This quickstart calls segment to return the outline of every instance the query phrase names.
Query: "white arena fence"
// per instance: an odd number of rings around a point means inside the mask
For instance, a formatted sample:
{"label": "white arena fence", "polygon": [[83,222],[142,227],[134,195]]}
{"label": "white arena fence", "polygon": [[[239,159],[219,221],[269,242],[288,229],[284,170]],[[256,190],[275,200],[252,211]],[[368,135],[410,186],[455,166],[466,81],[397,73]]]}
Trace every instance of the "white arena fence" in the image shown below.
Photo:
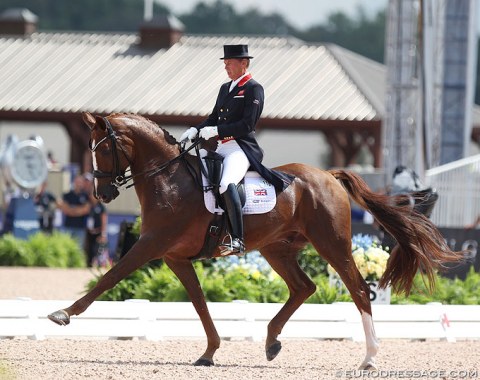
{"label": "white arena fence", "polygon": [[[59,326],[48,320],[47,314],[70,305],[71,301],[16,299],[12,300],[0,300],[0,339],[19,337],[34,339],[79,337],[88,338],[159,340],[182,338],[204,338],[205,334],[198,316],[190,302],[150,302],[146,300],[110,301],[95,301],[81,316],[73,316],[69,326]],[[443,305],[437,302],[425,305],[372,305],[376,334],[381,339],[438,339],[452,342],[456,340],[480,339],[480,305]],[[336,303],[332,304],[303,304],[286,325],[280,337],[284,338],[311,339],[346,339],[356,341],[365,340],[361,320],[358,311],[353,303]],[[249,303],[243,300],[229,303],[208,303],[210,312],[222,339],[245,339],[255,341],[265,340],[268,324],[283,304]]]}
{"label": "white arena fence", "polygon": [[426,185],[436,189],[439,197],[434,207],[431,219],[435,225],[442,227],[458,227],[462,228],[469,224],[473,223],[480,214],[480,154],[469,157],[430,169],[425,172],[425,179]]}

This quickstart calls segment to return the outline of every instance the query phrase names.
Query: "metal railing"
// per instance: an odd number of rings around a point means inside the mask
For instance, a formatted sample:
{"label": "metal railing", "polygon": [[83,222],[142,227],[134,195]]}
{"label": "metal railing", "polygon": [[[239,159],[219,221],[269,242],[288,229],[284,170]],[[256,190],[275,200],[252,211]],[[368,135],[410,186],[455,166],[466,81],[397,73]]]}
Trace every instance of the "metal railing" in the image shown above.
{"label": "metal railing", "polygon": [[435,189],[439,196],[430,219],[438,226],[443,227],[463,227],[474,222],[480,214],[480,155],[475,155],[427,170],[425,174],[425,183]]}

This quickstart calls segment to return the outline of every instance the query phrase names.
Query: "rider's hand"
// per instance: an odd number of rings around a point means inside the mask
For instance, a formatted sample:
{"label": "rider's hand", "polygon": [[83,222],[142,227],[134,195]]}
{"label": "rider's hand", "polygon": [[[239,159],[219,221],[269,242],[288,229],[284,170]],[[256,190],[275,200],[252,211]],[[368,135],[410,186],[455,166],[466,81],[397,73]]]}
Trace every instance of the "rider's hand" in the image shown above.
{"label": "rider's hand", "polygon": [[205,139],[206,140],[207,140],[213,137],[218,136],[218,130],[217,126],[206,126],[201,129],[199,135],[200,137]]}
{"label": "rider's hand", "polygon": [[189,129],[184,132],[180,138],[180,141],[183,142],[187,140],[192,140],[197,136],[198,130],[194,127],[190,127]]}

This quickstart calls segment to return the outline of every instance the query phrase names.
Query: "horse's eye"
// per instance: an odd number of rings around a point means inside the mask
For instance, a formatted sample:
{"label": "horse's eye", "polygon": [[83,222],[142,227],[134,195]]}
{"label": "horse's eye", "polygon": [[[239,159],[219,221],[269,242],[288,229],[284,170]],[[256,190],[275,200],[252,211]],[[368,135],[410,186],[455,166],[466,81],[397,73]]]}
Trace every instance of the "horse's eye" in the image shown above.
{"label": "horse's eye", "polygon": [[105,144],[100,150],[101,155],[103,156],[107,156],[111,155],[111,151],[109,146]]}

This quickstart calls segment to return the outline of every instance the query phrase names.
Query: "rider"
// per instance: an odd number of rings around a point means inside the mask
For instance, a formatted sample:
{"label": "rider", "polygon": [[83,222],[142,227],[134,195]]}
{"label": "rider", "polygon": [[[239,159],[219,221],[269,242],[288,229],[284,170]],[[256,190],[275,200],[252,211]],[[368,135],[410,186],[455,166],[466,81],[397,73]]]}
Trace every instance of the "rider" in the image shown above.
{"label": "rider", "polygon": [[279,191],[287,187],[293,179],[289,176],[269,169],[260,164],[263,158],[263,151],[258,144],[255,135],[255,127],[263,110],[264,100],[264,91],[262,86],[254,80],[248,70],[251,57],[248,52],[248,45],[224,45],[224,57],[220,58],[224,61],[225,69],[231,81],[223,84],[220,89],[213,111],[207,119],[195,127],[190,127],[181,137],[181,141],[192,140],[198,135],[206,140],[214,137],[218,139],[217,153],[224,157],[224,166],[219,190],[225,205],[231,228],[232,238],[230,244],[221,247],[234,253],[242,255],[245,251],[241,200],[236,187],[245,175],[250,166]]}

